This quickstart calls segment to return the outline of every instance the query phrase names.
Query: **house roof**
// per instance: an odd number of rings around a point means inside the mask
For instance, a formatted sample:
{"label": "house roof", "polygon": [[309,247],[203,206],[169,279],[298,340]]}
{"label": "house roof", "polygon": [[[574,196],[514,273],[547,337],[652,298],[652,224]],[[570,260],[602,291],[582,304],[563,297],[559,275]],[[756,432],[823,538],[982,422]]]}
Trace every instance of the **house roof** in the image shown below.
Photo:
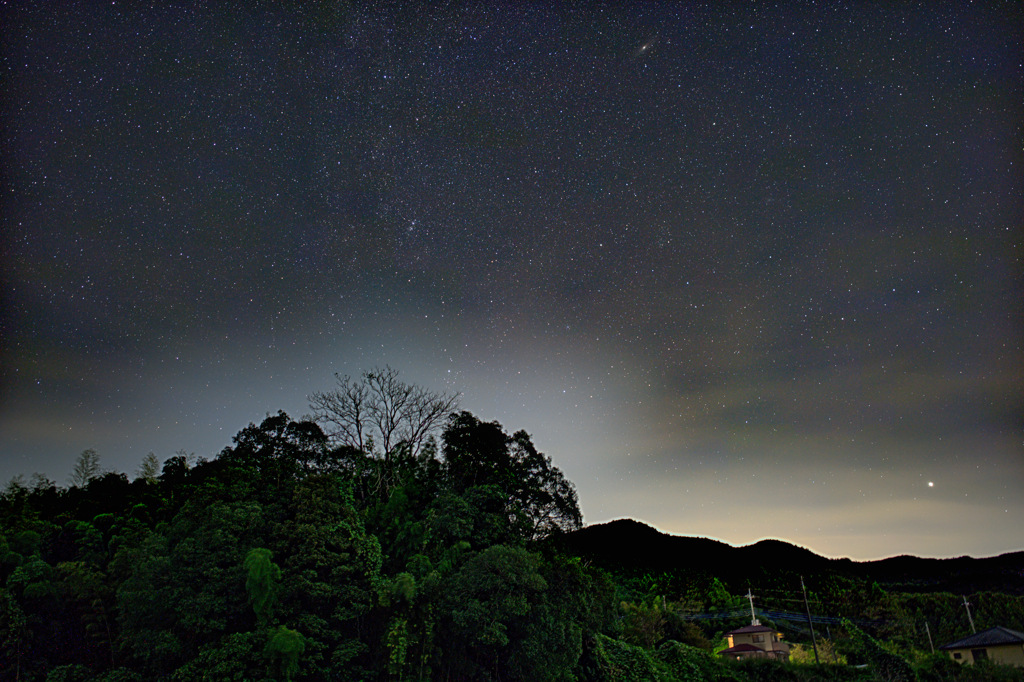
{"label": "house roof", "polygon": [[988,646],[1016,644],[1024,644],[1024,633],[998,626],[939,647],[943,650]]}
{"label": "house roof", "polygon": [[746,634],[768,632],[775,632],[775,629],[760,625],[750,625],[726,633],[726,635]]}
{"label": "house roof", "polygon": [[747,652],[755,652],[766,653],[764,649],[755,646],[748,643],[742,643],[718,652],[720,655]]}

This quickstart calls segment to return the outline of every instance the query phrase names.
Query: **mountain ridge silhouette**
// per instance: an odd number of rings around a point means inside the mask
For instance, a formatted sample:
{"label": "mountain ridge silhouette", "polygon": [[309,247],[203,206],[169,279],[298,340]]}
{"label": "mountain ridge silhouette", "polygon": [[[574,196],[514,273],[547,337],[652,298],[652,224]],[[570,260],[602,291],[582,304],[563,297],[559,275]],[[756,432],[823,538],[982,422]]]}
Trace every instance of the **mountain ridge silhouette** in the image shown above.
{"label": "mountain ridge silhouette", "polygon": [[611,570],[631,572],[700,572],[716,576],[730,583],[741,584],[762,575],[793,574],[812,576],[835,574],[879,584],[889,591],[973,593],[987,590],[1024,596],[1024,551],[1010,552],[991,557],[976,558],[968,556],[941,559],[901,555],[876,560],[858,561],[847,558],[829,558],[816,554],[813,550],[778,539],[764,539],[749,545],[735,546],[707,537],[666,534],[636,519],[619,519],[609,522],[591,525],[553,539],[563,550]]}

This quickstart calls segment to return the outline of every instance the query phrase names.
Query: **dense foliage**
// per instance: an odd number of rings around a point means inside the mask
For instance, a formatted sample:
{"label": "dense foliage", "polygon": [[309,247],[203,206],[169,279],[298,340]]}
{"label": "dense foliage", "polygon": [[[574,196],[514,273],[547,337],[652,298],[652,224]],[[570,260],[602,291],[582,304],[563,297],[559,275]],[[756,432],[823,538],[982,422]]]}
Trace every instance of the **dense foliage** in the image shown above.
{"label": "dense foliage", "polygon": [[[573,486],[522,430],[513,435],[466,412],[454,412],[444,423],[439,442],[420,432],[416,449],[399,440],[387,453],[327,437],[318,424],[278,414],[244,428],[215,459],[194,461],[181,453],[160,464],[148,456],[133,481],[121,473],[101,472],[96,452],[83,453],[66,488],[40,477],[10,482],[0,500],[0,679],[37,681],[346,680],[868,680],[881,673],[887,679],[980,679],[937,658],[917,654],[919,642],[904,642],[903,653],[887,649],[851,624],[835,628],[845,660],[870,664],[868,668],[769,661],[723,662],[711,652],[725,629],[744,624],[740,616],[695,621],[694,613],[726,612],[744,603],[714,578],[613,574],[563,552],[549,539],[583,524]],[[945,608],[941,597],[904,599],[903,608],[931,614]],[[893,597],[876,593],[865,599],[859,615],[869,617],[891,607]]]}
{"label": "dense foliage", "polygon": [[68,489],[43,479],[11,481],[2,498],[3,535],[0,541],[0,669],[5,679],[239,679],[571,679],[581,654],[584,636],[609,625],[612,589],[604,576],[584,570],[576,560],[539,552],[535,540],[582,525],[574,488],[523,431],[511,435],[464,412],[451,415],[443,430],[444,457],[431,440],[415,455],[400,443],[385,457],[345,445],[333,446],[316,423],[292,420],[283,412],[243,429],[216,459],[191,464],[185,456],[169,458],[158,475],[150,467],[133,481],[118,473],[100,473],[96,452],[83,453]]}

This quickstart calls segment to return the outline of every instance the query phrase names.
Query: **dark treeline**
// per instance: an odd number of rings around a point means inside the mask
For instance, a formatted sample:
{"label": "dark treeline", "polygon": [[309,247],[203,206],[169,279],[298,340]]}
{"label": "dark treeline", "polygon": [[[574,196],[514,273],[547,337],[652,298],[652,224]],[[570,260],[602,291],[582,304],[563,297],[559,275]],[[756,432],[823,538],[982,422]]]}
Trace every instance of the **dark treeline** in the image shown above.
{"label": "dark treeline", "polygon": [[[971,635],[971,622],[963,602],[967,597],[977,631],[999,626],[1020,630],[1024,628],[1024,551],[988,558],[922,559],[914,557],[898,557],[875,561],[855,562],[848,559],[828,559],[803,548],[776,540],[764,540],[750,546],[736,547],[708,538],[669,536],[635,520],[624,519],[588,527],[553,539],[564,553],[580,557],[613,573],[617,586],[632,586],[631,598],[642,599],[644,595],[670,595],[673,605],[697,620],[726,611],[741,611],[749,623],[750,602],[740,595],[752,590],[758,613],[793,640],[809,639],[801,581],[806,578],[807,604],[826,632],[844,632],[840,620],[846,617],[869,629],[871,633],[908,650],[924,650]],[[744,623],[722,616],[718,622]]]}
{"label": "dark treeline", "polygon": [[[583,525],[574,487],[523,430],[510,435],[500,425],[456,409],[455,398],[404,385],[390,368],[339,382],[337,391],[312,396],[314,418],[295,421],[282,412],[245,428],[214,459],[193,461],[182,453],[161,463],[149,456],[133,480],[123,473],[101,472],[95,452],[82,453],[67,488],[39,476],[10,481],[0,500],[0,679],[33,681],[264,680],[637,680],[874,679],[872,669],[838,665],[796,665],[765,661],[722,663],[711,652],[735,620],[691,620],[690,615],[737,604],[717,581],[674,586],[656,577],[599,568],[551,541]],[[844,660],[870,663],[895,655],[849,622],[835,629],[846,637]],[[917,659],[918,675],[944,679],[984,679],[937,656]]]}

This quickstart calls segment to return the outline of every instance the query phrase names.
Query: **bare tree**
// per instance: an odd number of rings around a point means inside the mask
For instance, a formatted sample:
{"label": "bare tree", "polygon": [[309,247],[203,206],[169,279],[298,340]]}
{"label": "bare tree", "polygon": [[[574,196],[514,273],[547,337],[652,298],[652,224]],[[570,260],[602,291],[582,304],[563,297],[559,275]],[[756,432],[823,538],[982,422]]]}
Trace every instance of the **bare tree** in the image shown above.
{"label": "bare tree", "polygon": [[369,449],[367,441],[368,404],[370,400],[369,389],[365,381],[357,382],[353,381],[347,376],[342,377],[336,373],[335,377],[339,387],[332,391],[313,393],[309,398],[315,421],[323,427],[326,434],[336,445],[349,445],[364,453]]}
{"label": "bare tree", "polygon": [[158,478],[160,474],[160,463],[156,455],[151,451],[144,457],[136,474],[137,479],[142,479],[148,482],[155,482]]}
{"label": "bare tree", "polygon": [[99,477],[102,473],[100,466],[100,459],[98,454],[95,450],[90,448],[81,452],[77,459],[70,478],[71,484],[76,487],[84,487],[93,479]]}
{"label": "bare tree", "polygon": [[395,449],[404,444],[414,457],[420,455],[429,438],[439,431],[448,415],[458,408],[459,395],[435,392],[416,385],[405,384],[398,377],[399,372],[388,366],[363,373],[358,381],[335,374],[339,387],[330,391],[313,393],[309,398],[314,417],[335,445],[348,445],[368,454],[379,454],[387,460]]}
{"label": "bare tree", "polygon": [[38,472],[31,474],[30,485],[31,490],[36,493],[40,493],[56,486],[55,482],[50,480],[44,475]]}

